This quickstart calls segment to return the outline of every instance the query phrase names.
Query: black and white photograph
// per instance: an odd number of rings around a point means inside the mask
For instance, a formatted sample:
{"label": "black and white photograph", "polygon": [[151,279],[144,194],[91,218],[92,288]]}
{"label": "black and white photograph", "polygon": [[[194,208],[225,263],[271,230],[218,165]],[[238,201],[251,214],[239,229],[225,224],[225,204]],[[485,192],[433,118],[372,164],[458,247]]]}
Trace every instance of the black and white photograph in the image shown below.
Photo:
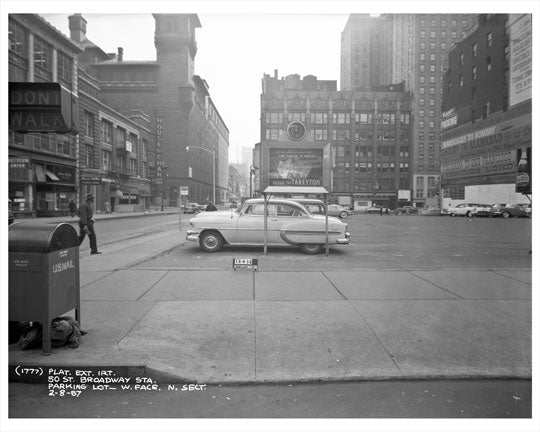
{"label": "black and white photograph", "polygon": [[533,86],[533,45],[538,45],[540,3],[532,1],[210,1],[2,1],[2,128],[4,132],[2,194],[8,201],[8,225],[2,228],[2,353],[0,427],[1,431],[276,431],[540,431],[538,395],[538,296],[533,257],[533,131],[538,134],[538,85]]}

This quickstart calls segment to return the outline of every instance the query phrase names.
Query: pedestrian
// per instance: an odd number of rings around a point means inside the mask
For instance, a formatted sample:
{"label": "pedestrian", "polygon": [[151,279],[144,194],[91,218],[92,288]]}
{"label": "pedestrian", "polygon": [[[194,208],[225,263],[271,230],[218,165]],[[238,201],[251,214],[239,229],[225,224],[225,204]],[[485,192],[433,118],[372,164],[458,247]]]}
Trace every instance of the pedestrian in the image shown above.
{"label": "pedestrian", "polygon": [[389,210],[387,207],[385,210],[385,214],[388,215],[389,215]]}
{"label": "pedestrian", "polygon": [[71,217],[74,217],[76,213],[77,207],[73,199],[70,199],[68,206]]}
{"label": "pedestrian", "polygon": [[213,204],[213,203],[209,201],[206,207],[206,211],[217,211],[217,209]]}
{"label": "pedestrian", "polygon": [[93,212],[92,205],[94,201],[94,195],[90,193],[86,195],[86,202],[82,204],[79,208],[79,218],[80,216],[79,225],[80,230],[79,239],[79,246],[81,245],[87,233],[90,241],[91,254],[102,254],[97,249],[97,242],[96,235],[94,229],[94,225]]}
{"label": "pedestrian", "polygon": [[380,214],[382,217],[383,213],[383,208],[381,205],[380,210]]}

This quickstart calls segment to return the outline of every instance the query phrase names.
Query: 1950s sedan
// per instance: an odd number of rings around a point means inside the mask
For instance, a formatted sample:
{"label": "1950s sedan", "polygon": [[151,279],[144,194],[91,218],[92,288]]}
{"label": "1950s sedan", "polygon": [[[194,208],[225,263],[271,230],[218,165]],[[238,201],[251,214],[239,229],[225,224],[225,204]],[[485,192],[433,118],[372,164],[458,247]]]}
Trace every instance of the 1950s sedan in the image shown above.
{"label": "1950s sedan", "polygon": [[[186,234],[186,240],[198,241],[201,248],[207,252],[216,252],[222,249],[224,244],[233,245],[263,245],[265,240],[264,231],[264,211],[265,205],[263,199],[251,199],[246,201],[240,209],[233,209],[222,211],[200,213],[190,221],[192,227]],[[320,253],[326,243],[326,225],[325,216],[311,214],[302,204],[286,199],[269,199],[267,206],[267,246],[299,246],[303,252],[311,254]],[[350,235],[347,229],[349,225],[334,217],[328,217],[328,234],[329,244],[350,244]]]}

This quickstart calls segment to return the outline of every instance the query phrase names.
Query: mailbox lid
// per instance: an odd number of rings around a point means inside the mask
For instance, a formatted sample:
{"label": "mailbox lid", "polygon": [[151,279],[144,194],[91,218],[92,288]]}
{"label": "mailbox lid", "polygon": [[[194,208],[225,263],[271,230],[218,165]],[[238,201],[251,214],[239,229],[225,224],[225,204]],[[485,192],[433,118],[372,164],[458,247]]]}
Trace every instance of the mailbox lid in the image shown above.
{"label": "mailbox lid", "polygon": [[39,223],[26,224],[22,223],[9,226],[9,252],[38,253],[46,253],[78,246],[79,244],[77,231],[68,223],[53,224]]}

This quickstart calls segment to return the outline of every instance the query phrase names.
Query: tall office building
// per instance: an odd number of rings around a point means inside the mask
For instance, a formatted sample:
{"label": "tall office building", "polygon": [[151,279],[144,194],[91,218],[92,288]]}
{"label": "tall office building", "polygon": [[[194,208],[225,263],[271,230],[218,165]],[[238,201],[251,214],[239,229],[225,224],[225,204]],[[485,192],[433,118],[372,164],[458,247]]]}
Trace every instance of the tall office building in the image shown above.
{"label": "tall office building", "polygon": [[341,88],[355,90],[388,84],[404,82],[406,91],[412,92],[413,98],[412,113],[413,133],[411,140],[412,159],[411,163],[413,203],[419,207],[439,204],[440,176],[440,164],[439,153],[443,74],[448,65],[448,53],[453,44],[462,40],[477,21],[477,16],[470,14],[389,14],[376,17],[369,17],[365,15],[351,15],[342,34]]}

